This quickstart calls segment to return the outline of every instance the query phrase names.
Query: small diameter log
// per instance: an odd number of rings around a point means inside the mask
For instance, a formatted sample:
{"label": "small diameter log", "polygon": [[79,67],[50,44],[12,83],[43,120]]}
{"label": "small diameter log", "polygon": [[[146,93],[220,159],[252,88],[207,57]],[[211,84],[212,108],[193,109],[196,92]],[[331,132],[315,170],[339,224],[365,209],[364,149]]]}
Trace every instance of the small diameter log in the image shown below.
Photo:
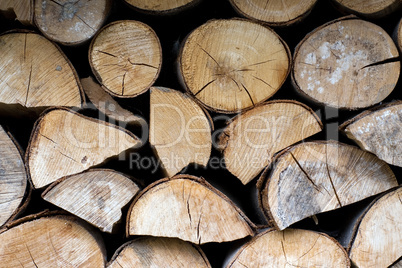
{"label": "small diameter log", "polygon": [[120,221],[122,214],[121,209],[128,204],[139,190],[139,188],[131,179],[120,173],[112,170],[100,169],[93,169],[78,174],[65,177],[55,182],[46,189],[42,194],[43,199],[83,219],[102,230],[100,231],[111,233],[113,232],[113,227]]}
{"label": "small diameter log", "polygon": [[336,209],[357,202],[366,198],[383,192],[399,185],[391,169],[386,163],[375,156],[356,147],[333,141],[315,141],[300,144],[292,147],[280,154],[275,160],[275,164],[269,175],[265,171],[258,182],[260,204],[267,218],[277,229],[282,230],[303,219],[319,213]]}
{"label": "small diameter log", "polygon": [[204,110],[189,96],[178,91],[166,88],[158,87],[152,87],[150,97],[150,123],[149,138],[150,142],[161,162],[166,175],[171,177],[180,171],[191,163],[206,166],[210,157],[212,144],[211,129],[210,122]]}
{"label": "small diameter log", "polygon": [[250,0],[246,1],[242,0],[229,0],[234,9],[241,15],[253,20],[257,20],[261,22],[265,23],[271,26],[287,26],[301,21],[310,13],[314,6],[317,0],[275,0],[271,1],[261,0]]}
{"label": "small diameter log", "polygon": [[372,23],[350,16],[330,22],[316,29],[305,37],[296,47],[294,57],[294,67],[292,71],[292,81],[297,90],[314,101],[336,108],[354,109],[368,107],[385,99],[393,90],[398,80],[400,72],[400,64],[398,50],[390,36],[380,27]]}
{"label": "small diameter log", "polygon": [[13,139],[5,132],[0,125],[0,185],[0,227],[17,216],[24,208],[27,203],[30,189],[23,159],[19,150]]}
{"label": "small diameter log", "polygon": [[319,132],[322,130],[322,124],[318,117],[310,108],[299,102],[287,100],[280,100],[265,103],[235,117],[228,125],[224,131],[219,137],[219,143],[224,159],[226,168],[245,185],[258,175],[266,166],[270,165],[274,154],[287,147]]}
{"label": "small diameter log", "polygon": [[63,177],[81,172],[102,163],[107,159],[117,155],[128,149],[140,146],[141,142],[136,136],[124,129],[109,123],[87,117],[68,109],[51,109],[44,113],[38,120],[35,125],[31,136],[26,154],[26,161],[30,173],[30,177],[35,188],[40,188],[49,184]]}
{"label": "small diameter log", "polygon": [[54,44],[41,35],[29,32],[15,32],[6,34],[0,36],[0,79],[0,108],[7,110],[12,105],[17,104],[29,108],[42,108],[52,106],[57,106],[80,107],[83,99],[83,93],[76,72],[73,67],[59,47]]}
{"label": "small diameter log", "polygon": [[230,261],[226,268],[247,267],[346,267],[351,266],[347,253],[341,245],[334,239],[325,234],[308,230],[294,229],[288,229],[282,231],[268,230],[255,237],[249,242],[242,247]]}
{"label": "small diameter log", "polygon": [[368,110],[358,115],[340,126],[340,129],[343,130],[347,137],[353,140],[363,149],[373,153],[381,159],[390,164],[402,167],[402,101],[397,101],[378,107],[372,110]]}
{"label": "small diameter log", "polygon": [[39,1],[35,1],[34,14],[35,23],[41,32],[49,39],[64,45],[77,45],[85,42],[91,39],[101,27],[107,18],[111,4],[111,0],[81,0],[77,1],[63,0],[53,1],[55,0],[41,0]]}
{"label": "small diameter log", "polygon": [[159,14],[167,14],[176,13],[193,6],[202,0],[126,0],[124,1],[134,8],[138,10],[146,13]]}
{"label": "small diameter log", "polygon": [[127,98],[136,96],[143,93],[150,88],[157,78],[161,69],[162,57],[161,45],[155,32],[147,25],[138,21],[128,20],[112,22],[101,29],[92,41],[89,50],[89,61],[93,72],[98,81],[108,92],[114,96]]}
{"label": "small diameter log", "polygon": [[29,26],[33,25],[33,13],[34,15],[33,8],[34,0],[1,0],[0,3],[0,14],[3,13],[7,16],[13,17],[20,22],[25,25]]}
{"label": "small diameter log", "polygon": [[368,18],[373,19],[384,17],[395,11],[396,11],[402,7],[402,2],[399,0],[367,0],[363,1],[359,0],[332,0],[336,7],[342,12],[348,14],[354,14],[360,17],[364,17]]}
{"label": "small diameter log", "polygon": [[60,215],[32,215],[19,220],[5,230],[0,234],[0,261],[1,267],[95,267],[104,267],[106,260],[106,254],[102,239],[98,233],[96,233],[83,222],[72,216]]}
{"label": "small diameter log", "polygon": [[359,267],[387,267],[393,264],[397,267],[400,266],[400,262],[402,255],[401,244],[402,246],[402,188],[400,187],[385,194],[373,202],[371,206],[365,213],[355,227],[355,234],[349,246],[349,256],[353,263]]}
{"label": "small diameter log", "polygon": [[227,197],[207,183],[204,179],[188,175],[178,175],[171,178],[162,179],[150,185],[137,195],[129,210],[127,221],[127,235],[147,235],[165,237],[174,237],[197,244],[202,244],[210,242],[223,242],[237,240],[254,234],[255,227],[250,221]]}
{"label": "small diameter log", "polygon": [[171,238],[145,237],[141,237],[126,243],[118,249],[107,266],[109,268],[152,267],[181,267],[185,268],[189,267],[196,268],[206,268],[211,267],[205,255],[199,246],[183,241],[179,239]]}
{"label": "small diameter log", "polygon": [[271,29],[250,21],[238,19],[222,20],[211,20],[192,31],[184,42],[179,58],[180,78],[188,91],[210,110],[226,113],[236,113],[254,106],[270,98],[283,84],[290,70],[291,58],[289,49],[285,42]]}

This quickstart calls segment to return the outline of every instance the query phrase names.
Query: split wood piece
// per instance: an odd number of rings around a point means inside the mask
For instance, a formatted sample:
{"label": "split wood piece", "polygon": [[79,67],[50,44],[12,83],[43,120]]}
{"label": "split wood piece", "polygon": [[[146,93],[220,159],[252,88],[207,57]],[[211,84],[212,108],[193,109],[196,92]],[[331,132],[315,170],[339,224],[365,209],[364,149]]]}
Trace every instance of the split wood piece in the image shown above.
{"label": "split wood piece", "polygon": [[176,13],[184,10],[193,6],[194,6],[202,0],[126,0],[124,1],[134,8],[138,10],[146,13],[161,14],[167,14]]}
{"label": "split wood piece", "polygon": [[398,50],[390,36],[380,27],[372,23],[358,19],[352,15],[328,23],[316,29],[305,37],[296,47],[294,57],[294,66],[292,72],[292,81],[298,91],[315,101],[336,108],[354,109],[367,107],[382,101],[392,92],[398,80],[400,72],[400,62]]}
{"label": "split wood piece", "polygon": [[390,14],[395,11],[396,11],[402,7],[402,2],[399,0],[370,0],[366,1],[356,0],[331,0],[339,10],[345,13],[349,14],[351,13],[359,16],[360,17],[364,17],[372,19],[380,18]]}
{"label": "split wood piece", "polygon": [[350,267],[351,265],[347,253],[341,245],[334,239],[325,234],[308,230],[294,229],[289,228],[283,231],[267,230],[255,237],[249,242],[242,247],[230,261],[226,268],[247,267]]}
{"label": "split wood piece", "polygon": [[27,175],[22,155],[14,141],[4,130],[0,125],[0,186],[0,226],[2,226],[6,223],[14,219],[26,206],[29,199],[30,187],[29,187]]}
{"label": "split wood piece", "polygon": [[320,120],[314,112],[310,108],[303,104],[296,101],[286,100],[278,100],[265,103],[235,117],[228,125],[220,136],[218,142],[224,158],[226,168],[245,185],[258,175],[266,166],[270,165],[274,154],[289,146],[321,131],[323,126]]}
{"label": "split wood piece", "polygon": [[131,179],[120,173],[112,170],[100,169],[93,169],[82,173],[65,177],[57,181],[48,187],[42,194],[43,199],[83,219],[97,227],[104,232],[112,233],[114,225],[120,221],[122,214],[121,209],[129,203],[140,189]]}
{"label": "split wood piece", "polygon": [[48,110],[37,121],[32,133],[26,154],[26,161],[30,173],[30,177],[35,188],[40,188],[49,184],[63,177],[81,172],[101,163],[110,158],[119,154],[128,149],[140,146],[141,142],[137,137],[123,128],[95,119],[84,116],[71,110],[61,108]]}
{"label": "split wood piece", "polygon": [[86,95],[92,104],[101,112],[110,118],[116,121],[123,122],[127,122],[127,124],[141,125],[145,125],[146,121],[142,117],[135,115],[129,111],[121,107],[118,102],[113,99],[111,95],[106,92],[92,77],[89,77],[81,79],[81,83],[84,91]]}
{"label": "split wood piece", "polygon": [[32,215],[19,220],[8,229],[4,230],[0,235],[0,261],[1,267],[104,267],[106,260],[106,251],[102,239],[99,234],[95,232],[82,222],[75,217],[63,215],[53,215],[49,216],[41,215]]}
{"label": "split wood piece", "polygon": [[271,26],[287,26],[301,21],[310,13],[314,6],[317,0],[309,0],[305,1],[301,0],[276,0],[272,1],[260,0],[249,0],[245,1],[241,0],[229,0],[234,9],[241,15],[246,17],[250,19],[257,20],[267,24]]}
{"label": "split wood piece", "polygon": [[337,209],[383,192],[397,186],[398,183],[391,169],[386,163],[375,156],[356,147],[334,141],[314,141],[299,144],[290,148],[279,155],[275,160],[275,164],[269,175],[265,171],[258,182],[260,204],[267,218],[277,229],[282,230],[303,219],[319,213]]}
{"label": "split wood piece", "polygon": [[150,97],[150,123],[149,140],[161,162],[166,175],[171,177],[180,171],[191,163],[206,166],[210,157],[212,144],[211,129],[210,121],[202,108],[189,96],[178,91],[162,87],[152,87]]}
{"label": "split wood piece", "polygon": [[393,264],[397,267],[402,255],[401,244],[402,246],[402,188],[400,187],[385,194],[373,202],[371,206],[360,219],[355,228],[355,234],[349,246],[349,256],[353,263],[359,267],[387,267]]}
{"label": "split wood piece", "polygon": [[255,226],[227,197],[207,183],[204,179],[188,175],[178,175],[171,178],[162,179],[150,185],[137,195],[130,208],[127,219],[127,235],[147,235],[163,237],[174,237],[197,244],[202,244],[210,242],[223,242],[237,240],[254,234]]}
{"label": "split wood piece", "polygon": [[254,106],[270,98],[283,84],[290,70],[291,58],[289,49],[285,42],[271,29],[250,21],[239,19],[222,20],[211,20],[197,28],[186,38],[179,56],[180,79],[188,91],[210,110],[226,113],[236,113]]}
{"label": "split wood piece", "polygon": [[133,97],[143,93],[150,88],[157,78],[161,69],[162,59],[162,52],[160,42],[155,32],[147,25],[138,21],[128,20],[112,22],[101,29],[92,41],[89,50],[89,60],[93,73],[101,85],[111,94],[115,96],[124,98]]}
{"label": "split wood piece", "polygon": [[394,31],[394,35],[393,35],[395,42],[397,45],[400,51],[401,54],[402,52],[402,17]]}
{"label": "split wood piece", "polygon": [[348,138],[353,140],[363,149],[373,153],[381,159],[390,164],[402,167],[402,101],[397,101],[378,107],[372,110],[368,110],[358,115],[340,126],[340,129],[344,131]]}
{"label": "split wood piece", "polygon": [[0,13],[4,13],[9,16],[13,17],[20,22],[25,25],[29,26],[33,25],[33,0],[1,0],[0,3]]}
{"label": "split wood piece", "polygon": [[211,267],[205,255],[199,246],[183,241],[179,239],[171,238],[145,237],[141,237],[126,243],[119,248],[116,252],[107,266],[109,268],[151,267],[189,267],[200,268]]}
{"label": "split wood piece", "polygon": [[77,45],[85,42],[91,39],[101,27],[107,18],[111,5],[111,0],[81,0],[77,1],[63,0],[42,0],[40,1],[35,1],[34,14],[35,23],[41,32],[49,39],[64,45]]}
{"label": "split wood piece", "polygon": [[20,105],[27,108],[42,108],[52,106],[57,106],[80,107],[83,100],[83,93],[75,70],[59,47],[54,44],[41,35],[30,32],[12,32],[0,36],[0,79],[0,106],[5,106],[3,110],[12,105]]}

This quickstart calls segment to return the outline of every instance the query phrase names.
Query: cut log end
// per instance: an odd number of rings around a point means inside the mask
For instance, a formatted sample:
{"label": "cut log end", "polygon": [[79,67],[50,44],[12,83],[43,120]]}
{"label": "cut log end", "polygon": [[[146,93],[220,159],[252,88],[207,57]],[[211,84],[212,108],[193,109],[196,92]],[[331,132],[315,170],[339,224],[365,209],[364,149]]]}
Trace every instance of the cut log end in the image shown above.
{"label": "cut log end", "polygon": [[168,1],[160,0],[126,0],[124,1],[134,8],[138,10],[146,13],[159,14],[170,14],[179,12],[185,9],[193,6],[197,4],[201,0],[172,0]]}
{"label": "cut log end", "polygon": [[34,24],[33,19],[33,13],[34,15],[33,8],[33,0],[4,0],[0,1],[0,14],[2,13],[6,15],[6,16],[15,17],[16,20],[27,26],[31,26]]}
{"label": "cut log end", "polygon": [[344,13],[349,14],[354,14],[359,16],[368,18],[372,19],[376,19],[384,17],[396,11],[401,9],[402,5],[401,0],[371,0],[367,1],[353,0],[332,0],[332,1],[338,9]]}

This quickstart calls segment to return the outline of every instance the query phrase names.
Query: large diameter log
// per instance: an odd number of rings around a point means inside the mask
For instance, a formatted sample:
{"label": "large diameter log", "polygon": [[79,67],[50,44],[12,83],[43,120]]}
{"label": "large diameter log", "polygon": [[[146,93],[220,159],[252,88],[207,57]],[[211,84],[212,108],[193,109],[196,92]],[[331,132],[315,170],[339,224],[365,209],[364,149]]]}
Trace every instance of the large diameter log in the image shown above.
{"label": "large diameter log", "polygon": [[111,4],[111,0],[81,0],[77,1],[63,0],[59,0],[55,1],[51,0],[39,0],[35,1],[34,12],[34,17],[35,23],[39,30],[49,39],[64,45],[77,45],[85,42],[91,39],[102,26],[108,15]]}
{"label": "large diameter log", "polygon": [[300,144],[292,147],[280,154],[275,161],[275,165],[270,173],[264,172],[258,183],[260,203],[267,218],[277,229],[282,230],[303,219],[319,213],[336,209],[357,202],[366,198],[383,192],[397,186],[398,183],[391,169],[386,163],[375,156],[356,147],[333,141],[314,141]]}
{"label": "large diameter log", "polygon": [[357,0],[332,0],[336,7],[346,14],[351,14],[349,13],[355,14],[359,16],[374,19],[384,17],[389,14],[396,11],[402,7],[402,2],[399,0],[367,0],[363,1]]}
{"label": "large diameter log", "polygon": [[4,130],[0,125],[0,171],[1,169],[0,178],[0,226],[1,226],[13,219],[23,210],[28,200],[30,188],[28,182],[28,180],[23,158],[17,146],[14,141]]}
{"label": "large diameter log", "polygon": [[25,25],[30,26],[33,24],[33,13],[34,15],[33,8],[34,0],[3,0],[1,1],[0,2],[0,14],[3,13],[7,16],[11,17],[15,16],[15,19]]}
{"label": "large diameter log", "polygon": [[234,19],[222,20],[211,20],[192,31],[185,40],[179,56],[180,78],[188,91],[210,110],[227,113],[236,113],[242,110],[250,108],[270,98],[283,84],[290,70],[290,53],[287,45],[274,31],[269,28],[247,20]]}
{"label": "large diameter log", "polygon": [[303,39],[296,47],[294,57],[294,67],[292,71],[292,81],[297,90],[314,101],[336,108],[354,109],[367,107],[382,101],[392,92],[398,80],[400,73],[400,64],[398,50],[390,36],[380,27],[372,23],[358,19],[352,16],[335,20],[317,28]]}
{"label": "large diameter log", "polygon": [[169,14],[176,13],[193,6],[202,0],[126,0],[124,1],[137,10],[147,13],[158,14]]}
{"label": "large diameter log", "polygon": [[301,21],[310,13],[314,6],[317,0],[310,0],[306,1],[300,0],[284,0],[286,1],[278,0],[269,1],[263,0],[230,0],[231,4],[238,13],[250,19],[258,20],[271,26],[287,26]]}
{"label": "large diameter log", "polygon": [[248,267],[344,267],[346,268],[351,266],[347,253],[341,245],[334,239],[325,234],[307,230],[289,228],[283,231],[268,230],[255,237],[241,248],[229,262],[225,268]]}
{"label": "large diameter log", "polygon": [[112,22],[101,29],[92,41],[89,50],[89,60],[93,73],[101,85],[112,95],[118,97],[134,97],[145,92],[152,86],[159,74],[162,62],[162,54],[160,42],[155,32],[147,25],[138,21],[128,20]]}
{"label": "large diameter log", "polygon": [[10,226],[0,234],[0,267],[87,267],[89,268],[104,267],[106,260],[106,254],[102,239],[99,234],[95,232],[82,222],[74,217],[63,215],[31,215],[22,219]]}
{"label": "large diameter log", "polygon": [[310,108],[303,104],[295,101],[285,100],[278,100],[265,103],[239,115],[231,121],[219,137],[219,143],[224,159],[226,168],[244,184],[246,184],[254,178],[267,166],[271,164],[274,154],[287,147],[319,132],[322,130],[322,124],[318,117]]}
{"label": "large diameter log", "polygon": [[32,132],[26,154],[26,162],[28,166],[30,177],[35,188],[40,188],[49,184],[63,177],[81,172],[101,163],[110,158],[119,154],[128,149],[140,146],[141,142],[136,136],[124,129],[115,125],[95,119],[84,116],[71,110],[61,108],[48,110],[37,121]]}
{"label": "large diameter log", "polygon": [[381,159],[390,164],[402,167],[402,101],[396,101],[364,112],[349,120],[340,126],[340,129],[343,130],[347,137],[353,140],[363,149],[373,153]]}
{"label": "large diameter log", "polygon": [[167,176],[171,177],[180,171],[191,163],[206,166],[210,157],[212,144],[211,129],[210,122],[204,110],[189,96],[178,91],[166,88],[158,87],[152,87],[150,97],[150,123],[149,140],[161,162],[164,170]]}
{"label": "large diameter log", "polygon": [[355,234],[349,246],[349,255],[353,263],[359,267],[387,267],[394,264],[394,267],[400,267],[400,260],[402,256],[402,224],[401,220],[402,216],[402,188],[400,187],[385,194],[373,202],[371,206],[365,213],[356,225]]}
{"label": "large diameter log", "polygon": [[100,169],[93,169],[78,174],[65,177],[57,181],[48,187],[42,194],[42,198],[47,201],[85,220],[100,229],[101,231],[111,233],[113,232],[113,228],[121,219],[122,214],[121,209],[129,203],[140,189],[131,179],[120,173],[112,170]]}
{"label": "large diameter log", "polygon": [[202,244],[210,242],[223,242],[237,240],[254,234],[255,227],[250,221],[228,198],[208,184],[204,179],[188,175],[178,175],[171,178],[162,179],[150,185],[137,195],[130,208],[127,219],[127,235],[147,235],[165,237],[174,237],[197,244]]}
{"label": "large diameter log", "polygon": [[73,67],[59,47],[54,44],[41,35],[29,32],[15,32],[6,34],[0,36],[0,79],[0,106],[18,104],[26,108],[57,106],[80,107],[83,99],[83,93],[76,72]]}
{"label": "large diameter log", "polygon": [[206,268],[211,267],[205,255],[199,246],[183,241],[179,239],[171,238],[145,237],[141,237],[126,243],[118,249],[107,266],[109,268],[151,267],[180,267],[185,268],[189,267],[200,268]]}

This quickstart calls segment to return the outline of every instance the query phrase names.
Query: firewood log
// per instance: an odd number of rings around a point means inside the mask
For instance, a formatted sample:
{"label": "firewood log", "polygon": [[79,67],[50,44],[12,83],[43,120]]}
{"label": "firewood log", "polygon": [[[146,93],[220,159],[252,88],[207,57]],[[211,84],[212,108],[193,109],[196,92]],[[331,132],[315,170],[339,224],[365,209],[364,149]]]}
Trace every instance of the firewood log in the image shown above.
{"label": "firewood log", "polygon": [[210,122],[204,110],[188,95],[171,89],[159,87],[152,87],[150,97],[150,123],[149,140],[162,164],[164,170],[167,176],[171,177],[180,171],[191,163],[199,164],[203,166],[207,165],[211,152],[212,143]]}
{"label": "firewood log", "polygon": [[348,248],[350,258],[357,267],[387,267],[394,264],[394,268],[400,266],[402,253],[401,247],[402,243],[402,188],[400,187],[383,195],[372,203],[370,207],[361,218],[356,225],[355,234]]}
{"label": "firewood log", "polygon": [[373,23],[361,20],[353,16],[349,16],[335,20],[317,28],[303,39],[295,49],[294,60],[294,66],[292,70],[292,80],[296,89],[312,100],[332,107],[350,109],[364,108],[380,102],[386,98],[393,90],[398,80],[400,73],[400,64],[398,50],[393,41],[386,31]]}
{"label": "firewood log", "polygon": [[109,268],[151,267],[181,267],[185,268],[189,267],[200,268],[206,268],[211,267],[205,255],[199,246],[174,238],[141,237],[123,244],[116,252],[107,266]]}
{"label": "firewood log", "polygon": [[229,0],[234,9],[241,15],[246,17],[250,19],[257,20],[267,24],[271,26],[287,26],[299,22],[305,18],[311,11],[317,1],[318,0],[310,0],[306,1],[298,0],[287,0],[283,1],[277,0],[272,1],[260,0],[250,0],[246,1],[238,0]]}
{"label": "firewood log", "polygon": [[92,267],[104,267],[106,260],[106,253],[102,239],[99,234],[90,228],[85,223],[75,217],[64,215],[56,215],[43,213],[38,215],[30,215],[14,222],[0,233],[0,267]]}
{"label": "firewood log", "polygon": [[11,17],[15,16],[15,19],[22,23],[23,24],[29,26],[33,25],[33,13],[34,15],[33,8],[34,0],[4,0],[0,1],[0,13],[4,13],[9,16]]}
{"label": "firewood log", "polygon": [[179,77],[187,90],[199,100],[206,107],[211,110],[226,113],[236,113],[254,106],[266,100],[279,90],[286,78],[290,70],[291,61],[288,46],[274,31],[269,28],[253,22],[241,19],[221,20],[211,20],[192,31],[185,40],[179,56]]}
{"label": "firewood log", "polygon": [[265,103],[256,107],[237,116],[230,122],[222,133],[219,138],[219,145],[224,158],[226,168],[244,184],[246,184],[254,178],[267,166],[271,164],[274,154],[287,147],[319,132],[322,130],[322,124],[320,120],[317,116],[310,108],[299,102],[287,100],[278,100]]}
{"label": "firewood log", "polygon": [[125,0],[125,2],[135,9],[142,12],[154,14],[158,15],[167,14],[174,14],[194,6],[202,0]]}
{"label": "firewood log", "polygon": [[202,244],[210,242],[222,242],[231,241],[246,237],[254,234],[255,226],[227,197],[207,183],[204,179],[188,175],[178,175],[171,178],[161,179],[150,185],[137,195],[130,208],[127,218],[127,235],[146,235],[166,237],[174,237],[197,244]]}
{"label": "firewood log", "polygon": [[51,109],[47,111],[38,119],[32,132],[26,154],[26,161],[32,183],[35,188],[41,188],[63,177],[81,172],[102,163],[107,159],[117,155],[128,149],[140,146],[141,142],[136,136],[124,129],[115,125],[95,119],[89,118],[71,110],[58,108],[60,109]]}
{"label": "firewood log", "polygon": [[386,163],[375,156],[356,147],[334,141],[312,141],[293,146],[280,154],[275,160],[274,166],[270,173],[267,169],[261,177],[258,183],[260,194],[260,204],[267,218],[277,229],[282,230],[296,222],[319,213],[336,209],[359,201],[383,192],[397,186],[398,183],[391,169]]}
{"label": "firewood log", "polygon": [[399,0],[367,0],[363,1],[357,0],[332,0],[332,1],[338,9],[344,13],[349,14],[351,13],[359,16],[373,19],[377,19],[383,17],[392,13],[396,11],[402,7],[402,2]]}
{"label": "firewood log", "polygon": [[375,108],[371,110],[367,110],[344,123],[340,127],[349,138],[353,140],[363,149],[373,153],[381,159],[390,164],[402,167],[402,101],[395,101]]}
{"label": "firewood log", "polygon": [[135,195],[139,190],[139,187],[128,177],[116,171],[103,169],[93,169],[78,174],[65,177],[55,182],[46,189],[42,194],[42,198],[47,201],[85,220],[95,226],[104,232],[112,233],[115,225],[120,221],[122,214],[121,209],[132,200]]}
{"label": "firewood log", "polygon": [[393,35],[395,42],[397,45],[399,49],[400,53],[402,53],[402,17],[401,19],[397,25],[394,31],[394,35]]}
{"label": "firewood log", "polygon": [[100,30],[94,38],[91,43],[89,51],[89,61],[93,72],[98,81],[108,92],[114,96],[123,98],[134,97],[146,91],[152,86],[159,74],[162,62],[162,56],[161,45],[155,32],[147,25],[139,21],[127,20],[122,21],[116,21],[107,25]]}
{"label": "firewood log", "polygon": [[225,268],[248,267],[346,267],[350,267],[350,260],[344,248],[334,239],[325,234],[308,230],[296,229],[289,228],[283,231],[276,231],[271,229],[263,232],[244,245],[227,264]]}

